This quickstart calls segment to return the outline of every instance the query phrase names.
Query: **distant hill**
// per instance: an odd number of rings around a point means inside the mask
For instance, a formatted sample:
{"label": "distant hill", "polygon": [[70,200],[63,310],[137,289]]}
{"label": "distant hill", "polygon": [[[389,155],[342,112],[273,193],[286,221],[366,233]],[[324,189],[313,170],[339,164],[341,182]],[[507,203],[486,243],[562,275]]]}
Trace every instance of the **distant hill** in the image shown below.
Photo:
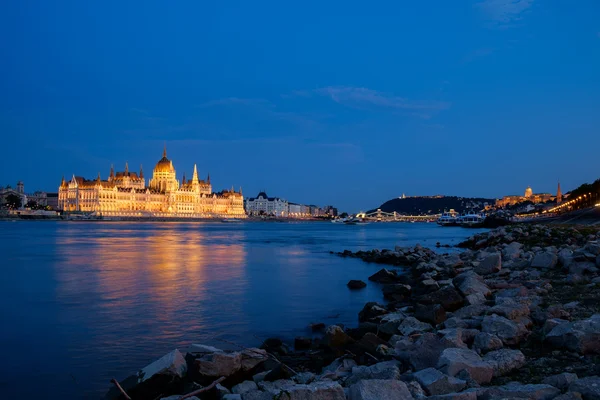
{"label": "distant hill", "polygon": [[452,196],[437,196],[435,197],[414,197],[398,198],[392,199],[382,204],[379,208],[385,212],[396,212],[402,214],[412,215],[433,214],[438,214],[448,210],[453,209],[458,212],[462,212],[468,209],[480,210],[484,208],[484,202],[493,205],[496,199],[475,198],[471,198]]}

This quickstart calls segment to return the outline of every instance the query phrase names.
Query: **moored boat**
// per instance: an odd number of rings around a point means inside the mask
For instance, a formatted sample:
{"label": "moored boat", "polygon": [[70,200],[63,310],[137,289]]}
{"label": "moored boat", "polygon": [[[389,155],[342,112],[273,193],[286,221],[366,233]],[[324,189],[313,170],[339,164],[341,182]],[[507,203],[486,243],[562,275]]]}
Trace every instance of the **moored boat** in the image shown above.
{"label": "moored boat", "polygon": [[457,226],[458,213],[453,209],[449,210],[451,211],[446,211],[438,218],[437,223],[438,225],[443,226]]}

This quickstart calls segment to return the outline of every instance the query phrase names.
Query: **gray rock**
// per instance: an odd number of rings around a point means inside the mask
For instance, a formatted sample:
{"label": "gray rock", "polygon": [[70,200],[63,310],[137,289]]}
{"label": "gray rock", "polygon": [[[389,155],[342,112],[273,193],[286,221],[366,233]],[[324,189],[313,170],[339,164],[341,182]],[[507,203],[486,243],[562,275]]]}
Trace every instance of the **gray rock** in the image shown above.
{"label": "gray rock", "polygon": [[242,358],[241,353],[237,352],[232,353],[214,353],[205,355],[202,357],[195,360],[198,365],[200,374],[205,376],[212,377],[230,376],[241,369],[241,362]]}
{"label": "gray rock", "polygon": [[493,315],[484,317],[482,324],[482,330],[483,332],[495,335],[502,340],[505,345],[515,345],[519,343],[529,335],[529,331],[522,324],[511,321],[501,316]]}
{"label": "gray rock", "polygon": [[577,374],[571,373],[565,373],[567,372],[559,374],[550,376],[545,378],[542,382],[543,384],[547,384],[555,387],[561,390],[566,390],[572,382],[576,381],[578,378]]}
{"label": "gray rock", "polygon": [[268,381],[264,381],[257,384],[260,390],[270,393],[274,395],[278,395],[284,388],[295,385],[295,381],[284,379],[280,379],[272,382]]}
{"label": "gray rock", "polygon": [[414,399],[424,399],[426,396],[426,394],[421,386],[418,382],[413,380],[414,381],[406,382],[406,385],[409,391]]}
{"label": "gray rock", "polygon": [[187,371],[187,366],[184,356],[176,349],[175,349],[147,366],[137,373],[137,382],[138,384],[148,380],[157,375],[164,375],[181,378],[184,376]]}
{"label": "gray rock", "polygon": [[341,347],[347,344],[352,342],[354,340],[350,336],[346,334],[342,328],[336,325],[332,325],[327,328],[325,332],[324,343],[331,347]]}
{"label": "gray rock", "polygon": [[524,354],[520,350],[502,349],[487,353],[482,359],[492,365],[494,372],[494,377],[497,377],[505,375],[514,370],[522,367],[525,365],[526,361]]}
{"label": "gray rock", "polygon": [[430,324],[422,322],[413,317],[407,317],[402,321],[398,327],[398,331],[405,336],[409,336],[415,333],[419,333],[426,332],[433,330],[433,328]]}
{"label": "gray rock", "polygon": [[356,383],[361,380],[378,379],[382,380],[397,379],[400,377],[399,362],[395,361],[385,361],[369,366],[360,366],[352,368],[351,374],[345,381],[346,386]]}
{"label": "gray rock", "polygon": [[253,381],[244,381],[239,384],[232,387],[231,392],[234,394],[243,394],[252,391],[258,390],[258,388],[257,384]]}
{"label": "gray rock", "polygon": [[433,305],[427,305],[417,304],[415,307],[415,312],[414,317],[421,321],[435,325],[438,325],[444,322],[447,318],[445,309],[439,304]]}
{"label": "gray rock", "polygon": [[598,270],[594,259],[594,262],[589,261],[573,262],[569,267],[569,274],[581,275],[592,274],[596,273]]}
{"label": "gray rock", "polygon": [[553,346],[559,348],[564,348],[582,354],[600,354],[600,314],[596,314],[588,319],[560,324],[554,327],[546,336],[546,341]]}
{"label": "gray rock", "polygon": [[190,347],[185,350],[188,353],[196,354],[199,353],[207,353],[222,352],[224,351],[220,349],[212,346],[200,344],[192,344]]}
{"label": "gray rock", "polygon": [[553,253],[547,252],[543,252],[535,255],[530,266],[534,268],[545,269],[551,269],[556,267],[558,260],[557,255]]}
{"label": "gray rock", "polygon": [[510,298],[498,298],[495,306],[492,307],[489,311],[490,313],[494,313],[505,317],[509,319],[514,320],[522,316],[527,316],[530,314],[530,310],[527,304],[520,303]]}
{"label": "gray rock", "polygon": [[560,390],[552,386],[543,384],[522,384],[518,382],[510,382],[509,384],[497,387],[493,387],[487,388],[484,397],[489,400],[512,399],[520,398],[520,399],[543,400],[551,400],[560,394]]}
{"label": "gray rock", "polygon": [[272,371],[270,370],[266,370],[268,371],[265,371],[255,374],[252,378],[255,383],[258,383],[264,381],[266,376]]}
{"label": "gray rock", "polygon": [[292,385],[283,387],[281,392],[277,398],[279,400],[347,400],[343,388],[337,382],[327,381],[312,382],[314,383],[303,385],[305,384]]}
{"label": "gray rock", "polygon": [[462,380],[446,375],[434,368],[429,368],[413,373],[414,377],[429,395],[441,395],[460,391],[465,388],[466,382]]}
{"label": "gray rock", "polygon": [[314,373],[308,372],[303,372],[296,374],[292,379],[297,383],[302,384],[306,384],[310,383],[314,381],[316,377]]}
{"label": "gray rock", "polygon": [[591,241],[593,242],[588,242],[584,248],[585,251],[592,254],[593,256],[597,256],[600,255],[600,242],[596,241]]}
{"label": "gray rock", "polygon": [[503,347],[502,341],[495,335],[484,332],[480,332],[480,333],[476,335],[473,344],[473,350],[477,351],[481,354],[500,349]]}
{"label": "gray rock", "polygon": [[499,272],[502,267],[502,261],[500,253],[496,253],[488,256],[480,262],[478,266],[475,267],[475,272],[480,275],[488,275]]}
{"label": "gray rock", "polygon": [[223,400],[242,400],[242,396],[239,394],[226,394],[220,399]]}
{"label": "gray rock", "polygon": [[[217,384],[215,388],[216,388],[217,393],[221,396],[223,396],[227,394],[231,394],[231,392],[230,390],[219,383],[220,384]],[[257,386],[256,389],[254,390],[257,390]]]}
{"label": "gray rock", "polygon": [[393,313],[387,314],[382,317],[380,321],[381,322],[378,328],[380,332],[390,335],[394,335],[394,334],[398,333],[398,328],[401,323],[406,319],[406,314],[400,312]]}
{"label": "gray rock", "polygon": [[465,298],[465,303],[468,305],[479,305],[483,304],[487,301],[486,300],[485,296],[481,293],[476,293],[468,295]]}
{"label": "gray rock", "polygon": [[241,351],[241,371],[248,371],[254,368],[265,361],[269,358],[267,351],[262,349],[256,348],[248,348]]}
{"label": "gray rock", "polygon": [[523,286],[519,286],[519,287],[504,289],[500,291],[495,294],[496,298],[504,297],[506,298],[527,297],[528,295],[528,289]]}
{"label": "gray rock", "polygon": [[469,328],[469,324],[463,319],[462,319],[454,317],[447,319],[444,323],[444,327],[447,329],[465,328]]}
{"label": "gray rock", "polygon": [[458,275],[453,279],[453,283],[458,289],[464,297],[473,294],[480,293],[485,297],[489,296],[491,292],[488,286],[484,282],[482,277],[472,271],[468,271]]}
{"label": "gray rock", "polygon": [[473,391],[463,391],[465,392],[456,393],[452,393],[443,395],[439,395],[433,396],[428,397],[428,400],[477,400],[477,393]]}
{"label": "gray rock", "polygon": [[363,380],[349,387],[348,400],[412,400],[413,398],[405,383],[397,380],[384,380],[375,379],[371,380]]}
{"label": "gray rock", "polygon": [[[442,338],[452,343],[455,347],[464,348],[468,348],[465,342],[466,338],[463,340],[463,328],[451,328],[449,329],[438,330],[437,334],[442,336]],[[470,331],[469,329],[464,331]]]}
{"label": "gray rock", "polygon": [[399,358],[409,364],[413,370],[417,371],[423,369],[436,366],[442,352],[446,349],[454,346],[453,344],[442,338],[432,333],[425,333],[420,338],[410,345],[400,342],[396,346],[396,353]]}
{"label": "gray rock", "polygon": [[580,393],[574,392],[567,392],[567,393],[560,395],[554,398],[553,400],[582,400],[582,397]]}
{"label": "gray rock", "polygon": [[569,392],[576,392],[581,394],[584,400],[600,400],[600,376],[590,376],[584,378],[578,379],[569,385]]}
{"label": "gray rock", "polygon": [[248,392],[241,396],[242,400],[273,400],[274,396],[279,395],[280,391],[279,392],[275,394],[268,392],[259,391],[256,391],[252,392]]}
{"label": "gray rock", "polygon": [[542,328],[542,333],[546,335],[554,329],[557,325],[568,323],[569,321],[563,319],[555,318],[551,318],[547,320],[546,320]]}
{"label": "gray rock", "polygon": [[493,367],[488,363],[483,361],[479,355],[473,351],[468,349],[450,348],[443,351],[438,361],[437,368],[443,372],[453,377],[457,375],[460,371],[465,370],[469,373],[473,380],[480,384],[488,383],[491,381],[493,374]]}
{"label": "gray rock", "polygon": [[563,267],[568,268],[571,263],[573,260],[573,251],[569,249],[563,249],[558,252],[558,261]]}
{"label": "gray rock", "polygon": [[452,314],[451,316],[459,319],[463,319],[481,315],[485,313],[489,307],[482,305],[469,305],[459,309]]}
{"label": "gray rock", "polygon": [[596,259],[596,265],[599,269],[600,267],[600,257],[599,255]]}
{"label": "gray rock", "polygon": [[521,248],[524,246],[520,243],[516,242],[512,242],[506,246],[502,252],[503,258],[507,260],[512,260],[520,258],[521,254]]}

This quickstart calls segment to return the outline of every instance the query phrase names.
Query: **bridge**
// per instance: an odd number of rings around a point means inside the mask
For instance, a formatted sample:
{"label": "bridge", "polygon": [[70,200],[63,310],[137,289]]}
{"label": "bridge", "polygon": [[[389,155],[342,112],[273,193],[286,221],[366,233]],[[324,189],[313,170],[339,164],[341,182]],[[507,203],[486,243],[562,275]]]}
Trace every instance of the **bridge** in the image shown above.
{"label": "bridge", "polygon": [[442,214],[426,215],[403,215],[396,212],[395,211],[390,213],[384,212],[380,209],[378,209],[370,213],[359,212],[356,216],[356,218],[360,218],[364,220],[370,221],[391,222],[433,222],[437,220]]}

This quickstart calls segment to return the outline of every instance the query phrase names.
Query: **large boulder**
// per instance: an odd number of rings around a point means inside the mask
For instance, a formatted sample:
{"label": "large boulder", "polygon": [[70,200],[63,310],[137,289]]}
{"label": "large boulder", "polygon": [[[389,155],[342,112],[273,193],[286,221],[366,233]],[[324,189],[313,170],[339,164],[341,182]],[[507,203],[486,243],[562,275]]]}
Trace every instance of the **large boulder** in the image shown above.
{"label": "large boulder", "polygon": [[584,378],[578,379],[569,385],[569,391],[579,393],[581,394],[584,400],[600,400],[600,376],[590,376]]}
{"label": "large boulder", "polygon": [[384,306],[378,303],[374,302],[368,302],[359,313],[359,322],[363,322],[371,320],[378,317],[382,315],[388,314],[389,312]]}
{"label": "large boulder", "polygon": [[396,361],[385,361],[369,366],[361,366],[353,367],[351,374],[346,380],[345,384],[348,386],[363,380],[379,379],[380,380],[388,380],[399,379],[400,375],[399,363]]}
{"label": "large boulder", "polygon": [[252,391],[258,390],[258,388],[257,384],[253,381],[244,381],[239,384],[232,387],[231,392],[234,394],[243,394]]}
{"label": "large boulder", "polygon": [[511,382],[505,385],[497,387],[491,387],[486,389],[484,398],[489,400],[512,399],[550,400],[556,397],[560,392],[560,390],[552,386],[544,384],[522,384],[518,382]]}
{"label": "large boulder", "polygon": [[383,286],[382,291],[385,298],[391,301],[399,301],[403,300],[411,295],[412,287],[409,285],[396,283],[394,284],[387,284]]}
{"label": "large boulder", "polygon": [[596,314],[589,318],[589,319],[559,324],[552,329],[546,336],[546,341],[551,345],[558,348],[565,348],[571,351],[577,352],[581,354],[600,354],[600,314]]}
{"label": "large boulder", "polygon": [[457,287],[463,296],[467,296],[473,294],[479,293],[486,297],[491,294],[489,287],[485,284],[482,277],[476,273],[472,271],[468,271],[460,274],[453,279],[453,283],[455,287]]}
{"label": "large boulder", "polygon": [[430,305],[437,304],[441,305],[446,311],[454,311],[458,309],[464,305],[464,299],[453,286],[447,286],[432,293],[430,293],[422,296],[418,298],[418,302],[422,304]]}
{"label": "large boulder", "polygon": [[267,351],[263,349],[255,348],[248,348],[241,351],[241,371],[249,371],[256,367],[265,361],[269,358]]}
{"label": "large boulder", "polygon": [[537,254],[536,254],[531,263],[531,267],[541,269],[551,269],[557,266],[558,258],[556,254],[552,252],[542,252]]}
{"label": "large boulder", "polygon": [[412,374],[413,376],[425,390],[430,395],[441,395],[460,391],[465,388],[467,382],[447,375],[434,368],[428,368]]}
{"label": "large boulder", "polygon": [[365,282],[361,280],[351,280],[347,283],[347,287],[352,290],[355,290],[364,288],[367,286]]}
{"label": "large boulder", "polygon": [[500,315],[512,320],[516,320],[520,317],[530,315],[530,310],[528,305],[514,300],[514,299],[503,297],[501,297],[496,299],[496,305],[492,307],[489,311],[491,313]]}
{"label": "large boulder", "polygon": [[523,246],[521,243],[516,242],[512,242],[506,246],[502,252],[504,259],[508,260],[512,260],[520,258],[521,254],[521,250]]}
{"label": "large boulder", "polygon": [[331,381],[319,381],[309,384],[300,384],[285,386],[282,390],[277,399],[282,400],[346,400],[344,390],[339,383]]}
{"label": "large boulder", "polygon": [[478,266],[475,267],[475,272],[480,275],[488,275],[499,272],[502,266],[502,261],[500,253],[496,253],[488,256],[480,262]]}
{"label": "large boulder", "polygon": [[571,373],[565,373],[567,372],[547,377],[542,381],[543,384],[547,384],[555,387],[561,390],[565,390],[568,389],[569,385],[578,379],[577,374]]}
{"label": "large boulder", "polygon": [[433,305],[429,305],[417,304],[415,307],[415,312],[414,317],[420,320],[434,325],[438,325],[444,322],[447,318],[445,309],[439,304]]}
{"label": "large boulder", "polygon": [[415,333],[419,333],[432,331],[433,327],[430,324],[422,322],[413,317],[407,317],[402,321],[398,327],[398,331],[405,336],[409,336]]}
{"label": "large boulder", "polygon": [[[135,375],[130,376],[120,383],[121,387],[130,395],[134,398],[154,398],[160,395],[166,387],[180,381],[186,375],[187,369],[187,363],[182,353],[176,349],[157,360],[146,366]],[[109,390],[106,396],[107,399],[115,399],[120,398],[120,392],[114,387]]]}
{"label": "large boulder", "polygon": [[406,315],[401,312],[395,312],[397,313],[392,313],[384,315],[381,319],[378,327],[379,331],[385,334],[389,335],[393,335],[398,333],[398,328],[401,323],[406,319]]}
{"label": "large boulder", "polygon": [[484,314],[484,313],[490,308],[484,305],[479,304],[477,305],[469,305],[461,308],[454,312],[451,316],[460,319],[470,318]]}
{"label": "large boulder", "polygon": [[501,316],[495,315],[485,316],[482,322],[482,332],[495,335],[502,340],[505,345],[515,345],[519,343],[529,335],[529,332],[523,324],[511,321]]}
{"label": "large boulder", "polygon": [[450,348],[443,351],[437,363],[437,369],[453,377],[459,374],[460,371],[466,370],[472,379],[480,384],[490,383],[493,375],[493,367],[488,363],[482,360],[480,356],[472,350],[460,348]]}
{"label": "large boulder", "polygon": [[327,328],[325,332],[324,343],[329,346],[334,348],[341,347],[353,342],[353,339],[340,327],[336,325],[332,325]]}
{"label": "large boulder", "polygon": [[428,397],[427,400],[477,400],[477,393],[474,391],[462,391],[464,392],[453,393],[442,395],[437,395]]}
{"label": "large boulder", "polygon": [[413,398],[405,383],[398,380],[386,380],[375,379],[371,380],[363,380],[351,386],[348,391],[348,400],[413,400]]}
{"label": "large boulder", "polygon": [[494,377],[497,377],[505,375],[516,369],[518,369],[524,366],[526,362],[524,354],[520,350],[502,349],[487,353],[482,359],[492,365],[494,372]]}
{"label": "large boulder", "polygon": [[391,271],[384,268],[367,278],[371,281],[379,283],[385,283],[387,284],[396,282],[398,278],[396,274]]}
{"label": "large boulder", "polygon": [[218,352],[216,353],[207,354],[200,358],[196,359],[196,363],[198,366],[200,374],[207,377],[218,378],[222,376],[228,377],[241,369],[242,354],[238,352],[228,353]]}
{"label": "large boulder", "polygon": [[443,351],[448,348],[455,347],[455,345],[447,340],[439,337],[432,333],[424,333],[419,339],[407,346],[403,342],[399,342],[396,346],[396,352],[397,356],[415,371],[431,367],[435,367]]}
{"label": "large boulder", "polygon": [[495,335],[484,332],[480,332],[475,336],[472,348],[476,351],[481,354],[500,349],[504,346],[503,345],[502,340]]}

